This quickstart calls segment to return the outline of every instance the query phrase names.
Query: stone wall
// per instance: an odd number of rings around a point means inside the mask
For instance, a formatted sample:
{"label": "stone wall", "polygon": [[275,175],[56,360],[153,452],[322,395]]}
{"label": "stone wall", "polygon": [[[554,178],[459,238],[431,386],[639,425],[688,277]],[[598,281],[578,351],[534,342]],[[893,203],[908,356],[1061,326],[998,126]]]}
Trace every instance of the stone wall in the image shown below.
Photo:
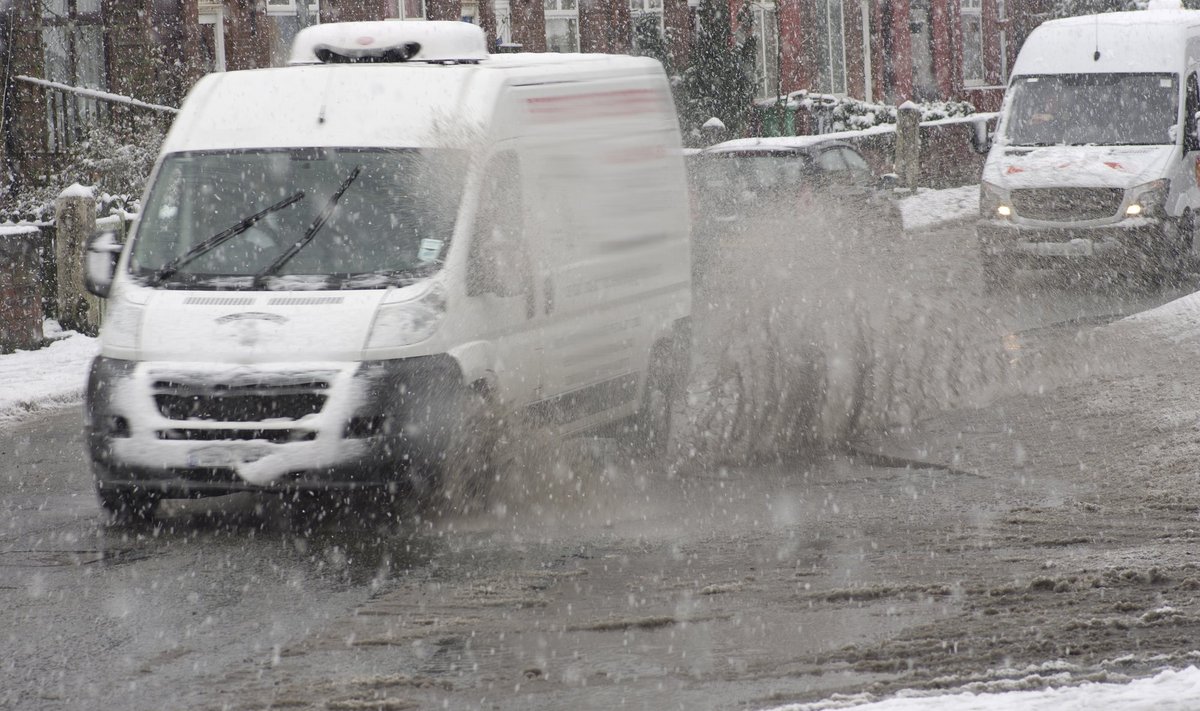
{"label": "stone wall", "polygon": [[41,232],[35,227],[0,227],[0,353],[20,348],[36,348],[43,341],[42,324],[43,317],[42,302],[42,285],[38,277],[41,272],[41,259],[44,247]]}
{"label": "stone wall", "polygon": [[[987,153],[977,149],[981,147],[975,123],[970,121],[934,121],[922,123],[920,127],[920,175],[917,184],[922,187],[945,188],[975,184],[979,182]],[[857,136],[849,132],[829,135],[855,145],[880,173],[893,172],[896,137],[894,131],[881,132],[865,132]],[[986,130],[990,133],[995,127],[995,117],[986,120]]]}

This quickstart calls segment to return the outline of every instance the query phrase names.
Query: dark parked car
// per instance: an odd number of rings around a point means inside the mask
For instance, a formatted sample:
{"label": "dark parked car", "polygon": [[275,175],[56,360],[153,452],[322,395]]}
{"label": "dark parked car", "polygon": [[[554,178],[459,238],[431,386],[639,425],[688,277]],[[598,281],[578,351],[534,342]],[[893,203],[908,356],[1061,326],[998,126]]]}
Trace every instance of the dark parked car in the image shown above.
{"label": "dark parked car", "polygon": [[695,260],[700,272],[717,251],[721,243],[753,220],[755,215],[803,218],[805,213],[853,221],[855,226],[888,234],[902,230],[899,211],[892,196],[895,176],[877,173],[855,147],[845,142],[813,136],[738,139],[721,143],[699,151],[690,151],[686,157],[694,209]]}

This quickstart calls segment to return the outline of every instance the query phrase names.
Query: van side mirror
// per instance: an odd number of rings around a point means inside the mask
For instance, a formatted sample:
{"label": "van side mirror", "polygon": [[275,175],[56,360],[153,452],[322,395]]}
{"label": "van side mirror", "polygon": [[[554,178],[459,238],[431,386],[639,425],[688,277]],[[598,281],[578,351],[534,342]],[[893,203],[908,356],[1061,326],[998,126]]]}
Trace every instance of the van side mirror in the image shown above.
{"label": "van side mirror", "polygon": [[118,240],[117,233],[110,231],[95,233],[88,241],[85,249],[84,278],[86,291],[101,298],[107,298],[113,282],[118,260],[123,246]]}
{"label": "van side mirror", "polygon": [[877,189],[881,191],[892,191],[899,186],[899,176],[895,173],[887,173],[879,176],[877,183]]}
{"label": "van side mirror", "polygon": [[1184,153],[1200,150],[1200,110],[1193,113],[1186,125],[1187,129],[1184,136]]}

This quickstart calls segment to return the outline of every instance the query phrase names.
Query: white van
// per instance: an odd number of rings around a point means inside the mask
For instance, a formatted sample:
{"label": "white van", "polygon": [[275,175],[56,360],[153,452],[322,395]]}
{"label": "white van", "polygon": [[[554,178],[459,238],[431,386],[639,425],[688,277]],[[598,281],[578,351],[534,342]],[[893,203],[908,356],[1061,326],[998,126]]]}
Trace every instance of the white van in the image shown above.
{"label": "white van", "polygon": [[1068,18],[1047,22],[1032,31],[1016,60],[993,145],[986,160],[981,182],[981,217],[978,227],[988,286],[1005,286],[1016,267],[1047,265],[1075,260],[1098,261],[1126,272],[1168,279],[1180,276],[1194,255],[1199,204],[1200,141],[1197,137],[1197,113],[1200,109],[1197,69],[1200,65],[1200,11],[1154,9]]}
{"label": "white van", "polygon": [[691,300],[688,201],[677,119],[664,69],[652,59],[599,55],[488,55],[482,31],[457,21],[323,24],[299,33],[289,67],[211,74],[193,88],[166,139],[127,245],[99,235],[89,246],[89,289],[108,300],[100,355],[92,366],[86,401],[87,436],[100,502],[110,512],[146,517],[161,498],[253,491],[374,487],[463,476],[461,462],[489,446],[485,416],[518,414],[563,436],[630,421],[649,443],[660,442],[667,426],[669,400],[688,350]]}

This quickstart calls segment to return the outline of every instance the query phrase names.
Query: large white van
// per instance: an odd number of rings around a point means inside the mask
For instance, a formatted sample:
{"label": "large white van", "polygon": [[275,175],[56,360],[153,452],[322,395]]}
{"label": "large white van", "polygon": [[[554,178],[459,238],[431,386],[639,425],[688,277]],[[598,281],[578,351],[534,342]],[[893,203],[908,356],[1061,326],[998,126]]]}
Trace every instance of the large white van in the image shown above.
{"label": "large white van", "polygon": [[1105,262],[1120,270],[1161,278],[1177,277],[1193,258],[1200,205],[1200,141],[1197,137],[1197,113],[1200,109],[1197,69],[1200,65],[1200,11],[1155,9],[1067,18],[1044,23],[1031,33],[1017,56],[994,142],[984,166],[981,188],[981,218],[978,227],[988,285],[1006,285],[1015,268],[1083,260]]}
{"label": "large white van", "polygon": [[666,75],[653,59],[599,55],[488,55],[482,31],[462,22],[381,22],[322,25],[298,34],[290,67],[211,74],[193,88],[160,151],[137,224],[123,247],[101,234],[89,245],[89,289],[108,300],[99,356],[92,366],[86,402],[87,436],[100,502],[109,511],[135,516],[150,515],[159,499],[231,492],[372,487],[466,475],[456,466],[489,444],[483,417],[515,415],[564,436],[629,421],[651,445],[665,435],[669,399],[688,349],[691,300],[688,202],[678,126]]}

